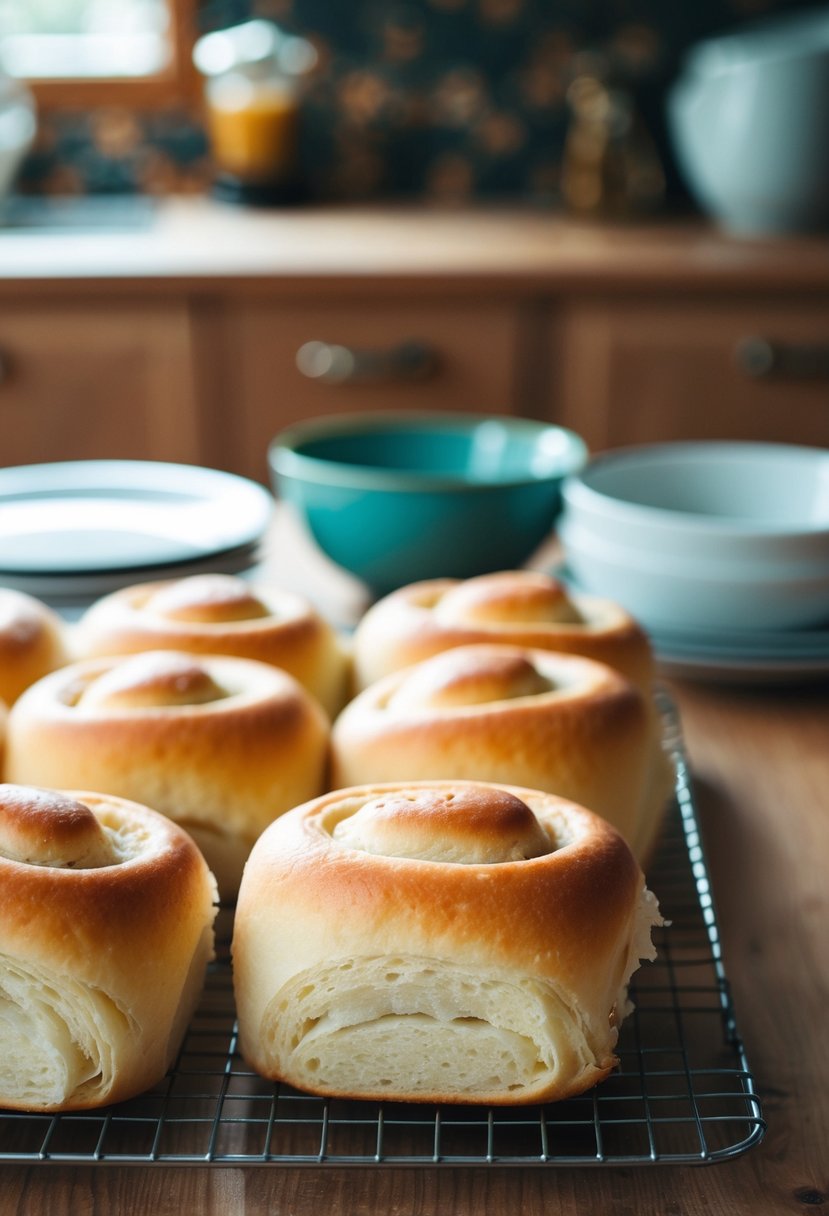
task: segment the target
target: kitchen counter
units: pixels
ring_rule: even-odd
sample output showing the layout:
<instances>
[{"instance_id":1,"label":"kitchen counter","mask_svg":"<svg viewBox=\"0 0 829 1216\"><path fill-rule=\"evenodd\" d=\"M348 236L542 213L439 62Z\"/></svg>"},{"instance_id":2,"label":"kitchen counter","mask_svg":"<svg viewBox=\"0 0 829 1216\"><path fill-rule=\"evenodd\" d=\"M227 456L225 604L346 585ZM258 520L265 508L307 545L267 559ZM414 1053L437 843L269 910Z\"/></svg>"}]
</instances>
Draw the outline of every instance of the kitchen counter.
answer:
<instances>
[{"instance_id":1,"label":"kitchen counter","mask_svg":"<svg viewBox=\"0 0 829 1216\"><path fill-rule=\"evenodd\" d=\"M829 832L829 687L825 685L736 688L673 681L669 685L681 711L737 1020L769 1127L764 1141L737 1158L714 1166L647 1166L639 1168L413 1169L258 1166L232 1167L5 1166L0 1201L1 1216L32 1216L46 1209L54 1216L104 1211L152 1216L195 1212L236 1216L281 1212L302 1216L367 1213L434 1216L586 1216L779 1216L829 1204L826 1145L829 1141L829 1038L824 1030L829 969L827 949ZM361 609L353 584L330 582L338 620ZM291 570L277 533L272 556L291 583ZM313 570L313 596L325 594L326 566ZM293 586L302 573L293 569Z\"/></svg>"},{"instance_id":2,"label":"kitchen counter","mask_svg":"<svg viewBox=\"0 0 829 1216\"><path fill-rule=\"evenodd\" d=\"M106 206L95 208L96 223L71 220L72 202L61 204L69 218L23 226L0 227L0 293L76 283L104 290L128 281L149 290L175 282L197 292L237 281L247 287L274 282L300 290L359 280L387 290L389 282L405 282L407 289L437 281L468 287L469 280L491 287L506 282L511 288L626 289L633 283L695 291L730 285L744 289L747 281L758 287L825 291L829 274L829 243L818 240L736 240L696 221L619 225L581 223L541 209L491 208L458 211L400 207L318 208L277 211L248 210L200 198L164 200L138 211L134 224L114 199L109 223Z\"/></svg>"}]
</instances>

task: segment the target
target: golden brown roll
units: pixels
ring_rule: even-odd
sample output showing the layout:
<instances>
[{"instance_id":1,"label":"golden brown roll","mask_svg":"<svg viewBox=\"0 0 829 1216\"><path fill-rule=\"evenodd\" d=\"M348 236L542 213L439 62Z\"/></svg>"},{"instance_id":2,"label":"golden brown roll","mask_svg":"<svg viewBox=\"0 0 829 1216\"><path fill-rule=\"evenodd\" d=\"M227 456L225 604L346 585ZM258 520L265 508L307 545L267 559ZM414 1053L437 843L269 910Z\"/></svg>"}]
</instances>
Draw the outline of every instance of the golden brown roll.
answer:
<instances>
[{"instance_id":1,"label":"golden brown roll","mask_svg":"<svg viewBox=\"0 0 829 1216\"><path fill-rule=\"evenodd\" d=\"M242 1053L257 1072L315 1093L361 1098L439 1102L520 1104L558 1099L581 1092L606 1076L614 1066L618 1026L627 1009L627 984L640 959L654 957L649 930L660 921L656 904L628 847L611 826L585 809L543 792L471 782L386 783L334 791L287 814L266 830L252 852L241 884L233 940L234 978Z\"/></svg>"},{"instance_id":2,"label":"golden brown roll","mask_svg":"<svg viewBox=\"0 0 829 1216\"><path fill-rule=\"evenodd\" d=\"M455 648L389 675L362 691L343 711L332 728L332 787L398 780L466 779L509 783L562 795L607 818L623 835L640 861L651 845L672 787L672 771L662 747L657 723L646 696L612 668L589 659L512 646L483 644Z\"/></svg>"},{"instance_id":3,"label":"golden brown roll","mask_svg":"<svg viewBox=\"0 0 829 1216\"><path fill-rule=\"evenodd\" d=\"M0 588L0 699L10 706L28 685L71 660L67 646L66 627L57 613L32 596L8 588Z\"/></svg>"},{"instance_id":4,"label":"golden brown roll","mask_svg":"<svg viewBox=\"0 0 829 1216\"><path fill-rule=\"evenodd\" d=\"M216 885L194 843L179 827L144 806L98 793L53 791L0 785L0 1033L0 1107L37 1111L87 1109L119 1101L146 1090L161 1079L177 1053L202 988L207 963L212 956Z\"/></svg>"},{"instance_id":5,"label":"golden brown roll","mask_svg":"<svg viewBox=\"0 0 829 1216\"><path fill-rule=\"evenodd\" d=\"M138 655L87 660L67 666L33 685L15 704L8 720L6 774L10 781L61 788L91 788L137 800L170 817L191 832L217 877L222 898L234 897L246 857L258 835L277 815L324 790L330 725L320 705L286 672L252 660L161 651Z\"/></svg>"},{"instance_id":6,"label":"golden brown roll","mask_svg":"<svg viewBox=\"0 0 829 1216\"><path fill-rule=\"evenodd\" d=\"M604 599L572 593L558 579L540 572L522 570L496 573L465 580L444 579L424 581L399 589L371 606L356 628L353 643L354 681L358 691L389 673L456 646L487 642L504 643L589 657L615 668L643 690L650 690L654 672L650 644L642 629L619 605Z\"/></svg>"},{"instance_id":7,"label":"golden brown roll","mask_svg":"<svg viewBox=\"0 0 829 1216\"><path fill-rule=\"evenodd\" d=\"M287 671L318 699L332 717L346 700L349 675L347 653L335 630L301 596L271 587L253 587L242 579L227 575L207 574L169 581L140 584L117 591L99 600L84 615L76 629L75 648L78 657L98 657L167 648L201 654L223 654L258 660Z\"/></svg>"}]
</instances>

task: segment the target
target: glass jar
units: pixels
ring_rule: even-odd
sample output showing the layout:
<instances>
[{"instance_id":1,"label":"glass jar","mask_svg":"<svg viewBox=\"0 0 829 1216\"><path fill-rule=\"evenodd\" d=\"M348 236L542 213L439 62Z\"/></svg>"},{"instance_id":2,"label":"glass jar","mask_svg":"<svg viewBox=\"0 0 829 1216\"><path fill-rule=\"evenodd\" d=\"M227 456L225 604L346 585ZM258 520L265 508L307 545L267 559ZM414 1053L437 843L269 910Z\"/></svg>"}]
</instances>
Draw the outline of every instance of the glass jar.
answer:
<instances>
[{"instance_id":1,"label":"glass jar","mask_svg":"<svg viewBox=\"0 0 829 1216\"><path fill-rule=\"evenodd\" d=\"M234 201L269 204L298 201L302 194L298 158L299 119L302 81L316 61L316 51L306 40L286 35L270 21L253 21L203 37L194 48L194 63L205 76L206 125L215 167L214 194Z\"/></svg>"}]
</instances>

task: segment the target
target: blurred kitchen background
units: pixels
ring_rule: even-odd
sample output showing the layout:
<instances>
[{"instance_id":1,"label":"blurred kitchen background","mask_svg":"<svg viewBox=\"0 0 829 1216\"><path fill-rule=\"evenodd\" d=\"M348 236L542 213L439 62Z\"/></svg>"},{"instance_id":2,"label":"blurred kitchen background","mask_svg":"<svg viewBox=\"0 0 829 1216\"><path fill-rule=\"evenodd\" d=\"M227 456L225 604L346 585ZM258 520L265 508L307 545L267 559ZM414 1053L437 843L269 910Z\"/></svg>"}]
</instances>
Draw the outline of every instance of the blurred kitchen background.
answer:
<instances>
[{"instance_id":1,"label":"blurred kitchen background","mask_svg":"<svg viewBox=\"0 0 829 1216\"><path fill-rule=\"evenodd\" d=\"M829 447L829 7L771 0L403 0L24 0L0 0L0 507L0 542L11 537L17 562L54 564L64 462L76 484L92 477L94 461L142 462L141 477L164 464L239 475L279 492L268 452L289 427L320 416L431 410L474 416L510 415L569 429L593 456L609 449L687 440L735 440ZM38 486L49 561L13 533Z\"/></svg>"},{"instance_id":2,"label":"blurred kitchen background","mask_svg":"<svg viewBox=\"0 0 829 1216\"><path fill-rule=\"evenodd\" d=\"M199 85L186 50L194 36L260 17L312 42L318 61L304 89L299 155L310 198L324 200L407 198L457 202L491 197L561 204L569 132L581 114L574 79L596 77L617 92L616 124L627 122L618 106L633 106L664 170L666 206L688 202L666 129L664 97L688 49L699 40L755 22L760 17L808 9L789 0L701 0L680 4L584 0L420 0L416 3L363 0L347 5L306 0L28 0L1 0L0 29L7 70L33 79L41 114L36 142L21 170L20 188L37 193L200 192L212 177ZM117 75L132 87L122 91L99 82ZM154 77L163 88L143 90Z\"/></svg>"},{"instance_id":3,"label":"blurred kitchen background","mask_svg":"<svg viewBox=\"0 0 829 1216\"><path fill-rule=\"evenodd\" d=\"M677 5L648 0L360 0L349 5L291 0L0 0L0 450L4 464L109 457L180 461L236 471L267 483L267 444L281 428L313 414L374 408L429 408L524 415L570 426L596 451L624 444L695 438L765 439L825 446L829 429L829 8L774 0L703 0Z\"/></svg>"}]
</instances>

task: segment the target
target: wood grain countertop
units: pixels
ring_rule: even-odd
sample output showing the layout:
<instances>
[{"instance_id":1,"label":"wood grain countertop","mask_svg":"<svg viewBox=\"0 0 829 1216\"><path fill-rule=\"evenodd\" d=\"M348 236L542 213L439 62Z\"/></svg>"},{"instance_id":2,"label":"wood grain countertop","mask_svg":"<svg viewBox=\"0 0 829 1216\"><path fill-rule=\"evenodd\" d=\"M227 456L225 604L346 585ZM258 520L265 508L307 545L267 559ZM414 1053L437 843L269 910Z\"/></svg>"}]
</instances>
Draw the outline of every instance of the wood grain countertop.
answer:
<instances>
[{"instance_id":1,"label":"wood grain countertop","mask_svg":"<svg viewBox=\"0 0 829 1216\"><path fill-rule=\"evenodd\" d=\"M439 283L468 290L470 283L491 288L623 291L669 287L689 291L757 289L825 293L829 279L829 243L815 239L735 239L701 222L668 220L649 224L610 225L579 222L540 209L492 208L441 210L411 207L314 208L278 211L249 210L200 198L175 198L155 203L143 223L123 227L114 222L108 231L105 208L94 224L0 228L0 297L49 289L106 292L129 286L149 292L177 284L197 294L237 284L246 289L279 285L298 292L358 283L382 290L404 285L408 292Z\"/></svg>"},{"instance_id":2,"label":"wood grain countertop","mask_svg":"<svg viewBox=\"0 0 829 1216\"><path fill-rule=\"evenodd\" d=\"M734 1006L769 1128L764 1140L739 1157L715 1165L588 1168L531 1167L518 1170L493 1167L422 1169L257 1166L225 1167L5 1165L0 1186L1 1216L85 1216L100 1212L147 1216L288 1214L300 1216L375 1214L383 1216L614 1216L778 1216L829 1208L829 1041L825 1021L829 992L829 684L735 687L670 680L683 723Z\"/></svg>"}]
</instances>

